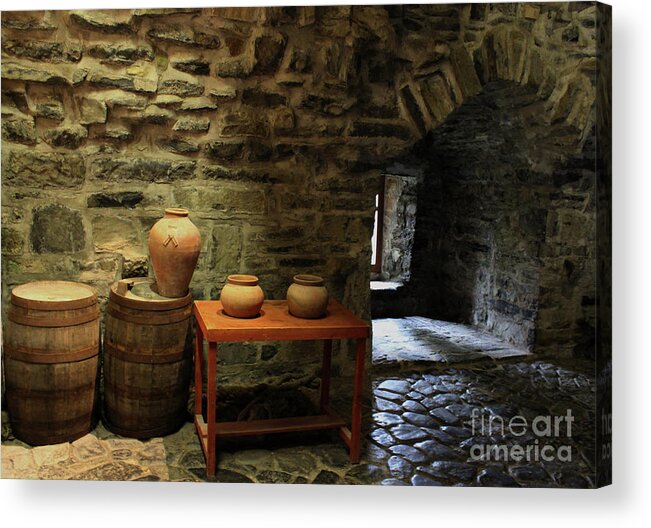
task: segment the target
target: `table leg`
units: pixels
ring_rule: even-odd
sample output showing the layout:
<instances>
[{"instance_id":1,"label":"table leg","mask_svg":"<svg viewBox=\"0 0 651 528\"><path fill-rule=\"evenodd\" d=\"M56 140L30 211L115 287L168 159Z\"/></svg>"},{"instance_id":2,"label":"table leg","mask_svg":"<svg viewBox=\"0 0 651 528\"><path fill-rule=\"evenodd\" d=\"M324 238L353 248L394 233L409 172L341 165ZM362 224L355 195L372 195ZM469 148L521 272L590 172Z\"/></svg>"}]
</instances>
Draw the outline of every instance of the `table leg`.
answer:
<instances>
[{"instance_id":1,"label":"table leg","mask_svg":"<svg viewBox=\"0 0 651 528\"><path fill-rule=\"evenodd\" d=\"M194 376L195 388L194 411L195 415L202 413L203 379L203 371L204 367L203 362L203 347L204 337L199 324L195 324L196 328L195 339L195 355Z\"/></svg>"},{"instance_id":2,"label":"table leg","mask_svg":"<svg viewBox=\"0 0 651 528\"><path fill-rule=\"evenodd\" d=\"M206 471L208 476L214 476L216 471L216 376L216 368L217 346L216 342L208 342L207 373L207 431L208 435L207 442L207 452L206 457L207 467Z\"/></svg>"},{"instance_id":3,"label":"table leg","mask_svg":"<svg viewBox=\"0 0 651 528\"><path fill-rule=\"evenodd\" d=\"M366 338L359 338L356 342L356 352L354 382L352 412L350 452L350 459L351 463L358 463L360 459L361 443L362 400L364 385L364 374L366 346Z\"/></svg>"},{"instance_id":4,"label":"table leg","mask_svg":"<svg viewBox=\"0 0 651 528\"><path fill-rule=\"evenodd\" d=\"M330 395L331 369L332 340L326 340L324 343L323 359L321 373L321 384L320 407L322 413L325 411L329 403Z\"/></svg>"}]
</instances>

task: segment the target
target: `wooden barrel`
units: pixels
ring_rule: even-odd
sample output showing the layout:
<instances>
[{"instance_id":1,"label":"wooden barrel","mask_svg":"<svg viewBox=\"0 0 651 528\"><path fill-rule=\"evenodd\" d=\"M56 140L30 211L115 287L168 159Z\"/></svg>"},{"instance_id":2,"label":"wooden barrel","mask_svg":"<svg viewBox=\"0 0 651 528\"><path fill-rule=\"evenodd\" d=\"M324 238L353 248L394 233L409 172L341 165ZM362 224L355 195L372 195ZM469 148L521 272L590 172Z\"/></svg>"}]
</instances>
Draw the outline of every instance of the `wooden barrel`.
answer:
<instances>
[{"instance_id":1,"label":"wooden barrel","mask_svg":"<svg viewBox=\"0 0 651 528\"><path fill-rule=\"evenodd\" d=\"M37 281L18 286L12 290L4 344L6 394L10 421L15 436L28 444L41 445L72 441L90 432L94 428L97 391L99 340L99 310L96 291L88 285L66 281Z\"/></svg>"},{"instance_id":2,"label":"wooden barrel","mask_svg":"<svg viewBox=\"0 0 651 528\"><path fill-rule=\"evenodd\" d=\"M187 417L188 391L192 367L192 336L191 327L192 299L190 293L182 298L166 298L156 294L154 279L140 278L120 281L112 285L105 318L104 359L104 419L106 427L119 435L137 438L146 438L169 434L179 429Z\"/></svg>"}]
</instances>

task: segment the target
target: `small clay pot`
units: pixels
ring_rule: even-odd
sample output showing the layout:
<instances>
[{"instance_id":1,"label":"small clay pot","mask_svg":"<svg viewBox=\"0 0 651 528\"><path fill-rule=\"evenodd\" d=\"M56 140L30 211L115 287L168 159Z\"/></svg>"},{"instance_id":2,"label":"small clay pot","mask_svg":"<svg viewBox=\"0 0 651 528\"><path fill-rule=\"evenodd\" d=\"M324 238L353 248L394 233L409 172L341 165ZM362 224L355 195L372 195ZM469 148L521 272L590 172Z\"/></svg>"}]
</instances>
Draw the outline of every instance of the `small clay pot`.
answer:
<instances>
[{"instance_id":1,"label":"small clay pot","mask_svg":"<svg viewBox=\"0 0 651 528\"><path fill-rule=\"evenodd\" d=\"M227 283L222 289L220 298L224 312L230 316L240 318L251 318L258 315L264 300L264 292L258 284L259 280L258 277L250 275L230 275L227 279Z\"/></svg>"},{"instance_id":2,"label":"small clay pot","mask_svg":"<svg viewBox=\"0 0 651 528\"><path fill-rule=\"evenodd\" d=\"M201 239L200 232L188 217L189 213L187 209L179 208L167 208L164 213L164 217L156 222L149 233L148 245L159 294L164 297L175 298L185 297L188 293L188 289L201 249Z\"/></svg>"},{"instance_id":3,"label":"small clay pot","mask_svg":"<svg viewBox=\"0 0 651 528\"><path fill-rule=\"evenodd\" d=\"M291 315L301 318L312 319L319 318L325 316L329 297L328 291L324 285L324 279L318 276L313 275L301 274L293 277L293 283L289 287L287 293L288 308Z\"/></svg>"}]
</instances>

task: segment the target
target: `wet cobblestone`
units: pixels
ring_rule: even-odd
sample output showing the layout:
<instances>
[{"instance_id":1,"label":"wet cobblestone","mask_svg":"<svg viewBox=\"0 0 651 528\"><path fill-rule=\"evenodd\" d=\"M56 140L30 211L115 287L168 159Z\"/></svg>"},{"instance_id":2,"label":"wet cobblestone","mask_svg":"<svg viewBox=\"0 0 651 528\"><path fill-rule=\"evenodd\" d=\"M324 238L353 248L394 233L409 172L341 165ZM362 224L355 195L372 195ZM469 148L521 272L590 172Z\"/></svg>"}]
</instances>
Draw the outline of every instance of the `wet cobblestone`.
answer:
<instances>
[{"instance_id":1,"label":"wet cobblestone","mask_svg":"<svg viewBox=\"0 0 651 528\"><path fill-rule=\"evenodd\" d=\"M377 380L374 386L383 390L396 385L391 380L410 381L409 391L402 382L400 388L403 398L400 411L393 411L390 421L385 413L375 413L369 438L376 446L368 458L379 464L387 460L389 475L378 483L385 485L428 485L426 478L445 485L483 486L562 487L590 487L594 475L593 456L594 380L590 374L590 363L578 361L574 366L561 366L545 361L522 361L515 363L485 363L469 368L453 368L412 373L406 376ZM415 392L432 394L417 400L412 396ZM399 416L407 423L393 426ZM569 430L565 417L571 417ZM528 427L520 426L525 419ZM535 420L539 429L532 428Z\"/></svg>"}]
</instances>

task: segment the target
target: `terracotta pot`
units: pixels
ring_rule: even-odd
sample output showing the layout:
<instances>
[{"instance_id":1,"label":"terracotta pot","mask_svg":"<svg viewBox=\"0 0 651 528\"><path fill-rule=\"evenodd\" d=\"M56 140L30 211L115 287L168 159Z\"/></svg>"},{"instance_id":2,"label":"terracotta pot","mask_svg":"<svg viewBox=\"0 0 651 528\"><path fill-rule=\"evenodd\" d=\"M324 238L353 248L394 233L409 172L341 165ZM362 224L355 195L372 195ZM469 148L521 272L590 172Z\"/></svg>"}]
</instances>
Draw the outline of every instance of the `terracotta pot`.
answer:
<instances>
[{"instance_id":1,"label":"terracotta pot","mask_svg":"<svg viewBox=\"0 0 651 528\"><path fill-rule=\"evenodd\" d=\"M287 293L288 308L291 315L301 318L313 319L323 317L326 313L327 306L329 297L328 292L324 284L324 279L318 276L302 274L293 277L293 283L289 287Z\"/></svg>"},{"instance_id":2,"label":"terracotta pot","mask_svg":"<svg viewBox=\"0 0 651 528\"><path fill-rule=\"evenodd\" d=\"M167 208L164 215L152 228L149 235L149 248L154 274L156 278L158 292L161 296L174 298L185 297L188 293L188 287L198 260L201 247L201 239L199 231L188 217L188 210L179 208Z\"/></svg>"},{"instance_id":3,"label":"terracotta pot","mask_svg":"<svg viewBox=\"0 0 651 528\"><path fill-rule=\"evenodd\" d=\"M251 318L258 315L264 300L264 292L258 284L259 281L257 277L250 275L229 275L226 284L222 289L220 296L224 312L230 316L240 318Z\"/></svg>"}]
</instances>

